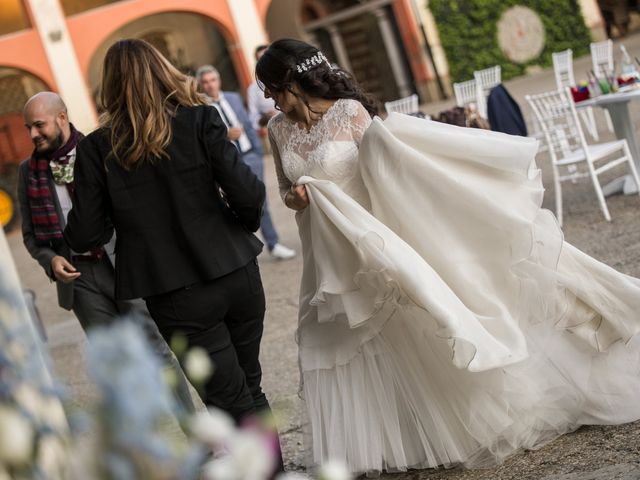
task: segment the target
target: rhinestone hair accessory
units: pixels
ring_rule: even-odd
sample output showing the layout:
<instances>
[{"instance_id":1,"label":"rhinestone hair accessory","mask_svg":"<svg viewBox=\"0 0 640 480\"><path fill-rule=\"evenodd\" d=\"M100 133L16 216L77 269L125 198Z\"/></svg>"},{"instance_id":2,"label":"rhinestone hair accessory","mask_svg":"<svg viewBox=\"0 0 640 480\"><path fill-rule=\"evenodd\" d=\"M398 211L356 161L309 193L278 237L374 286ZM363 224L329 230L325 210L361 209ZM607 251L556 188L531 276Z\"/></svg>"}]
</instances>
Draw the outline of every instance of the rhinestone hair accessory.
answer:
<instances>
[{"instance_id":1,"label":"rhinestone hair accessory","mask_svg":"<svg viewBox=\"0 0 640 480\"><path fill-rule=\"evenodd\" d=\"M319 66L324 62L331 68L333 68L328 60L324 54L320 50L314 55L307 58L301 62L296 65L296 69L298 73L306 72Z\"/></svg>"}]
</instances>

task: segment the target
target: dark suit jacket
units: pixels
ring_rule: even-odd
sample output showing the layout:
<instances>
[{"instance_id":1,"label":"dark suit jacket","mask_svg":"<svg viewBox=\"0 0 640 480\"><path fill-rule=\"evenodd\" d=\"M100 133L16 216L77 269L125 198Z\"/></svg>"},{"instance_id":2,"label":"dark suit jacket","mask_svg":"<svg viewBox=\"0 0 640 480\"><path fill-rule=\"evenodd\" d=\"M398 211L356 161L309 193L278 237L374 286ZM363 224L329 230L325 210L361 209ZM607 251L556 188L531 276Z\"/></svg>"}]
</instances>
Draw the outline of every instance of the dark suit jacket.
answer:
<instances>
[{"instance_id":1,"label":"dark suit jacket","mask_svg":"<svg viewBox=\"0 0 640 480\"><path fill-rule=\"evenodd\" d=\"M54 247L50 245L48 246L39 245L36 243L30 205L27 193L28 181L28 164L29 160L27 159L20 164L19 168L18 191L18 199L21 213L23 242L30 255L41 265L47 275L52 281L56 281L56 285L59 305L64 309L71 310L73 306L73 283L66 284L55 280L51 266L51 261L54 256L60 255L70 260L70 249L62 242ZM50 169L48 170L49 178L49 186L56 209L56 212L63 228L65 225L65 220L60 206Z\"/></svg>"},{"instance_id":2,"label":"dark suit jacket","mask_svg":"<svg viewBox=\"0 0 640 480\"><path fill-rule=\"evenodd\" d=\"M116 298L123 299L152 296L225 275L247 264L261 251L262 244L252 233L259 227L265 195L265 187L241 160L234 145L226 140L226 128L215 108L207 106L179 107L172 124L172 139L166 150L169 158L157 159L153 164L146 161L126 171L109 154L111 150L108 131L104 128L95 131L79 143L75 171L76 188L74 206L69 216L64 238L74 250L83 251L100 244L110 226L108 219L112 220L117 234L116 253ZM219 186L225 193L226 201L219 195Z\"/></svg>"},{"instance_id":3,"label":"dark suit jacket","mask_svg":"<svg viewBox=\"0 0 640 480\"><path fill-rule=\"evenodd\" d=\"M238 119L242 124L245 133L248 137L251 143L252 147L251 153L254 153L259 155L263 155L262 143L257 134L242 101L242 97L237 93L224 91L223 93L224 97L234 111Z\"/></svg>"},{"instance_id":4,"label":"dark suit jacket","mask_svg":"<svg viewBox=\"0 0 640 480\"><path fill-rule=\"evenodd\" d=\"M493 88L490 93L487 102L488 119L492 130L514 135L527 136L527 130L525 122L518 104L511 96L504 86L501 84Z\"/></svg>"}]
</instances>

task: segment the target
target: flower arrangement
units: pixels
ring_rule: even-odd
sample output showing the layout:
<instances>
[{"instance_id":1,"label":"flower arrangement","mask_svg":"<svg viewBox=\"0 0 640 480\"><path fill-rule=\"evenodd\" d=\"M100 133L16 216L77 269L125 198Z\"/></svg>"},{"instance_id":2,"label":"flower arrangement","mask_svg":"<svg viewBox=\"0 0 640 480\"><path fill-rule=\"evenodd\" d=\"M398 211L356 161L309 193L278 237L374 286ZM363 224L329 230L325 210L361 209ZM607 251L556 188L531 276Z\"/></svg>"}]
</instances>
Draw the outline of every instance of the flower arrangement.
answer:
<instances>
[{"instance_id":1,"label":"flower arrangement","mask_svg":"<svg viewBox=\"0 0 640 480\"><path fill-rule=\"evenodd\" d=\"M96 417L99 421L100 443L96 450L101 454L93 456L93 471L99 475L92 477L107 480L147 479L152 480L265 480L271 478L275 463L275 450L272 446L274 426L268 423L273 419L258 417L238 428L228 414L215 408L200 411L193 415L176 409L170 389L164 379L160 362L147 345L142 331L135 322L121 321L112 326L94 330L90 333L87 354L89 373L98 386L100 393L100 404ZM186 374L197 389L201 389L215 368L205 353L197 349L184 350L183 342L177 339L171 345L182 359ZM187 447L181 447L158 426L164 418L174 415L178 418L188 438ZM319 478L323 480L349 480L352 475L339 463L333 462L320 469ZM298 480L305 477L299 474L282 474L280 480Z\"/></svg>"},{"instance_id":2,"label":"flower arrangement","mask_svg":"<svg viewBox=\"0 0 640 480\"><path fill-rule=\"evenodd\" d=\"M61 401L61 390L55 387L49 373L45 347L41 342L28 313L3 233L0 233L0 352L0 480L86 480L264 480L271 478L274 465L273 426L258 419L239 429L227 414L217 409L204 410L192 415L177 408L161 363L149 346L137 322L123 319L107 327L96 328L90 332L86 353L88 371L99 393L93 413L87 416L92 427L92 435L82 435L70 429ZM205 352L186 348L186 342L177 339L173 348L180 356L187 375L196 388L201 388L214 370ZM320 469L318 478L322 480L350 480L351 475L340 463L330 463ZM186 443L162 428L164 421L176 417L186 435ZM299 480L307 477L298 473L281 474L278 480Z\"/></svg>"},{"instance_id":3,"label":"flower arrangement","mask_svg":"<svg viewBox=\"0 0 640 480\"><path fill-rule=\"evenodd\" d=\"M55 388L49 376L39 339L28 316L26 306L13 271L13 263L3 260L2 266L9 265L8 269L0 269L0 479L66 479L68 471L67 449L69 438L68 424L60 400L60 390ZM0 240L0 258L2 258L2 249L6 244L3 236Z\"/></svg>"},{"instance_id":4,"label":"flower arrangement","mask_svg":"<svg viewBox=\"0 0 640 480\"><path fill-rule=\"evenodd\" d=\"M135 321L125 318L110 326L96 328L90 331L86 354L89 375L96 385L100 394L93 419L99 435L95 450L100 454L86 456L89 465L84 465L83 470L93 472L93 478L108 480L156 479L161 480L196 479L207 452L199 445L191 443L185 448L161 428L164 420L173 416L175 410L172 395L163 378L161 362L146 343L142 330Z\"/></svg>"}]
</instances>

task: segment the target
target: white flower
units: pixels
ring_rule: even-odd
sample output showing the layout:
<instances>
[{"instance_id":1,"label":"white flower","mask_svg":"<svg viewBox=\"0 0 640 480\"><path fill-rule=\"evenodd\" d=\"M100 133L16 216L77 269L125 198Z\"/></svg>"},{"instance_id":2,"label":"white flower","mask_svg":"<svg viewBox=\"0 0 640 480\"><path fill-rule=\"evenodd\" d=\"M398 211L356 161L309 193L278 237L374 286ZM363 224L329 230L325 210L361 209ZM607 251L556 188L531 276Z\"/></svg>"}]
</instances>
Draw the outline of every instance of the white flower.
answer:
<instances>
[{"instance_id":1,"label":"white flower","mask_svg":"<svg viewBox=\"0 0 640 480\"><path fill-rule=\"evenodd\" d=\"M65 449L60 439L52 435L48 435L40 440L38 450L38 464L41 469L48 474L51 478L55 478L55 472L63 472L68 460Z\"/></svg>"},{"instance_id":2,"label":"white flower","mask_svg":"<svg viewBox=\"0 0 640 480\"><path fill-rule=\"evenodd\" d=\"M264 436L255 431L246 430L237 432L227 439L227 454L208 463L203 468L202 474L205 480L263 480L271 477L275 464L273 454Z\"/></svg>"},{"instance_id":3,"label":"white flower","mask_svg":"<svg viewBox=\"0 0 640 480\"><path fill-rule=\"evenodd\" d=\"M318 476L319 480L351 480L352 476L351 474L343 462L335 460L330 460L322 465L319 471Z\"/></svg>"},{"instance_id":4,"label":"white flower","mask_svg":"<svg viewBox=\"0 0 640 480\"><path fill-rule=\"evenodd\" d=\"M205 349L201 347L192 347L187 353L185 357L184 365L187 375L191 381L199 384L204 382L209 378L213 371L213 367L210 359Z\"/></svg>"},{"instance_id":5,"label":"white flower","mask_svg":"<svg viewBox=\"0 0 640 480\"><path fill-rule=\"evenodd\" d=\"M43 410L44 412L44 400L42 394L30 385L23 383L14 388L13 392L16 402L27 412L40 421Z\"/></svg>"},{"instance_id":6,"label":"white flower","mask_svg":"<svg viewBox=\"0 0 640 480\"><path fill-rule=\"evenodd\" d=\"M19 405L35 419L46 424L50 427L60 432L66 431L69 428L64 410L58 398L45 395L41 393L30 385L23 383L14 389L14 397Z\"/></svg>"},{"instance_id":7,"label":"white flower","mask_svg":"<svg viewBox=\"0 0 640 480\"><path fill-rule=\"evenodd\" d=\"M231 456L242 479L251 480L262 480L270 477L275 466L275 459L271 448L265 437L256 431L246 430L237 432L230 440L228 447Z\"/></svg>"},{"instance_id":8,"label":"white flower","mask_svg":"<svg viewBox=\"0 0 640 480\"><path fill-rule=\"evenodd\" d=\"M14 409L6 406L0 406L0 464L11 465L20 465L29 461L32 455L33 449L34 433L33 429L26 419L18 412Z\"/></svg>"},{"instance_id":9,"label":"white flower","mask_svg":"<svg viewBox=\"0 0 640 480\"><path fill-rule=\"evenodd\" d=\"M58 432L67 432L69 426L67 420L66 415L61 403L58 398L50 397L43 401L44 408L42 414L46 422L50 427Z\"/></svg>"},{"instance_id":10,"label":"white flower","mask_svg":"<svg viewBox=\"0 0 640 480\"><path fill-rule=\"evenodd\" d=\"M209 445L214 445L222 443L227 440L233 435L235 428L233 421L230 416L221 410L214 408L209 408L208 412L199 412L191 418L191 431L195 438Z\"/></svg>"},{"instance_id":11,"label":"white flower","mask_svg":"<svg viewBox=\"0 0 640 480\"><path fill-rule=\"evenodd\" d=\"M308 476L298 472L288 472L281 474L276 477L276 480L309 480L311 477Z\"/></svg>"},{"instance_id":12,"label":"white flower","mask_svg":"<svg viewBox=\"0 0 640 480\"><path fill-rule=\"evenodd\" d=\"M235 463L229 456L226 456L221 458L210 461L205 464L202 469L202 476L203 480L239 480L243 477L239 476Z\"/></svg>"}]
</instances>

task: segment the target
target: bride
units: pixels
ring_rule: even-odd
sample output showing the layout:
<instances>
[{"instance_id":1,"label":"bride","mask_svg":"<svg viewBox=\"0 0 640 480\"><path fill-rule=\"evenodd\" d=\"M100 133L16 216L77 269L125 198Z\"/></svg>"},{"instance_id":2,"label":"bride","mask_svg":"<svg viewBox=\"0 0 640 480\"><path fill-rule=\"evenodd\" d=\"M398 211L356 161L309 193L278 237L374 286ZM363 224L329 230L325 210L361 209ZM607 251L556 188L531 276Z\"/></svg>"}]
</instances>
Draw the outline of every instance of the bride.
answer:
<instances>
[{"instance_id":1,"label":"bride","mask_svg":"<svg viewBox=\"0 0 640 480\"><path fill-rule=\"evenodd\" d=\"M257 63L257 77L282 112L270 121L269 128L281 196L288 207L296 211L304 258L297 333L302 390L310 421L314 464L341 458L355 474L461 464L476 468L494 465L517 450L535 448L583 424L617 424L640 419L640 280L614 271L565 242L554 215L540 208L544 191L534 160L538 143L530 139L430 122L393 113L386 121L374 116L373 104L347 73L332 67L320 51L301 41L285 39L274 42Z\"/></svg>"}]
</instances>

